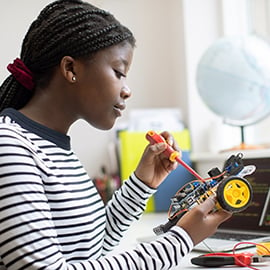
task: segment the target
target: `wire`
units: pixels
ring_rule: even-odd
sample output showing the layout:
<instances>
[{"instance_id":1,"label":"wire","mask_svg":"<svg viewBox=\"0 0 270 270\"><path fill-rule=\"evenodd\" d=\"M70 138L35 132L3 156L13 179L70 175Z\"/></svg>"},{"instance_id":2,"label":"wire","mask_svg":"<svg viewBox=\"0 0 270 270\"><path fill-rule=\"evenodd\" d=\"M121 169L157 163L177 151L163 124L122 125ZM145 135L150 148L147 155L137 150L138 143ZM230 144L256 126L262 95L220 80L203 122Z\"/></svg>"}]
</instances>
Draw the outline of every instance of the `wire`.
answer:
<instances>
[{"instance_id":1,"label":"wire","mask_svg":"<svg viewBox=\"0 0 270 270\"><path fill-rule=\"evenodd\" d=\"M257 247L258 246L262 247L263 248L270 254L270 250L265 246L262 244L251 242L240 242L236 244L235 244L232 251L233 251L233 254L236 261L241 265L245 267L248 267L249 269L256 270L261 270L250 265L248 265L244 263L240 260L237 258L236 253L235 253L238 246L243 245L249 245L253 246L252 245Z\"/></svg>"},{"instance_id":2,"label":"wire","mask_svg":"<svg viewBox=\"0 0 270 270\"><path fill-rule=\"evenodd\" d=\"M180 210L172 215L171 217L169 213L169 219L171 220L175 218L177 216L184 212L187 212L189 210L187 209L184 209ZM172 206L169 207L172 208ZM171 211L171 209L168 210Z\"/></svg>"},{"instance_id":3,"label":"wire","mask_svg":"<svg viewBox=\"0 0 270 270\"><path fill-rule=\"evenodd\" d=\"M246 242L238 242L233 248L232 253L217 252L217 253L214 252L208 253L205 255L202 256L214 256L229 257L233 257L234 259L234 264L242 267L246 267L253 270L261 270L257 268L250 265L255 262L251 260L254 258L254 256L258 255L257 253L253 254L255 253L246 252L238 253L235 252L238 246L241 245L251 245L263 248L265 251L266 256L270 255L270 249L266 247L263 243L259 244L260 243ZM205 243L204 243L206 247L210 250L212 249Z\"/></svg>"},{"instance_id":4,"label":"wire","mask_svg":"<svg viewBox=\"0 0 270 270\"><path fill-rule=\"evenodd\" d=\"M202 244L208 249L210 253L214 253L214 252L210 246L204 241L202 241Z\"/></svg>"},{"instance_id":5,"label":"wire","mask_svg":"<svg viewBox=\"0 0 270 270\"><path fill-rule=\"evenodd\" d=\"M228 171L224 170L226 171L224 171L220 174L215 176L206 178L204 179L205 181L210 180L214 180L220 177L225 175Z\"/></svg>"}]
</instances>

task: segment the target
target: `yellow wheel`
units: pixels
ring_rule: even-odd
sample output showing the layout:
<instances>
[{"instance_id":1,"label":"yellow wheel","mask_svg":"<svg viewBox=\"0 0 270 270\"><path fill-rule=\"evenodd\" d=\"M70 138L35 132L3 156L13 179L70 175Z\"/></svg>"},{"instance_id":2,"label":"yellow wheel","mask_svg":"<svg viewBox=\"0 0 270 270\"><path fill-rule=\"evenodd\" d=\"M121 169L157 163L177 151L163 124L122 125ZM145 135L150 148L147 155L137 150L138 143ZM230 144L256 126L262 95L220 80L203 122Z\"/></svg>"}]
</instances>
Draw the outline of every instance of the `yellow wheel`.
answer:
<instances>
[{"instance_id":1,"label":"yellow wheel","mask_svg":"<svg viewBox=\"0 0 270 270\"><path fill-rule=\"evenodd\" d=\"M252 200L253 195L252 188L250 184L246 179L240 177L234 176L232 176L225 179L218 185L217 192L217 199L221 207L226 210L232 212L239 212L245 210L250 204Z\"/></svg>"}]
</instances>

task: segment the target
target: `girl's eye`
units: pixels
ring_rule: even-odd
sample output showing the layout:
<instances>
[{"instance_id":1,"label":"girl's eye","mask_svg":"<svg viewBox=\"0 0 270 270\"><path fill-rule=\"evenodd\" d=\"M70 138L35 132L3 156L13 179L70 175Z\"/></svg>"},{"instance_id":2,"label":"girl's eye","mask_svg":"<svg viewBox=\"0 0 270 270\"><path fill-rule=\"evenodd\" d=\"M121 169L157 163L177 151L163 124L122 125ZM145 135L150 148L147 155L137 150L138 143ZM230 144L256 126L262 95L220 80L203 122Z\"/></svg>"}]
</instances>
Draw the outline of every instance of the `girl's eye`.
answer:
<instances>
[{"instance_id":1,"label":"girl's eye","mask_svg":"<svg viewBox=\"0 0 270 270\"><path fill-rule=\"evenodd\" d=\"M126 77L126 75L119 71L118 70L114 70L115 73L118 78L121 79L121 77Z\"/></svg>"}]
</instances>

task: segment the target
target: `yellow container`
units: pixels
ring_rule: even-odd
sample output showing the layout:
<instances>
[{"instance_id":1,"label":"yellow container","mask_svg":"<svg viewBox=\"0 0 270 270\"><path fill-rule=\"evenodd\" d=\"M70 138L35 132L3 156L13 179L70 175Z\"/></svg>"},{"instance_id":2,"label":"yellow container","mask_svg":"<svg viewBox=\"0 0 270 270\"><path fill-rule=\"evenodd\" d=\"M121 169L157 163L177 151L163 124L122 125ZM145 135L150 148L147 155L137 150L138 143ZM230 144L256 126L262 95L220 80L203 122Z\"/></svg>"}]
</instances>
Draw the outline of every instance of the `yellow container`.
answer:
<instances>
[{"instance_id":1,"label":"yellow container","mask_svg":"<svg viewBox=\"0 0 270 270\"><path fill-rule=\"evenodd\" d=\"M127 179L131 173L135 170L145 148L148 143L149 143L145 137L146 132L131 132L123 130L118 133L119 140L120 156L120 173L122 179ZM190 151L191 146L189 130L185 129L180 131L171 132L178 144L182 151ZM152 196L147 203L146 212L155 212L155 200L153 196ZM175 192L178 190L176 188Z\"/></svg>"}]
</instances>

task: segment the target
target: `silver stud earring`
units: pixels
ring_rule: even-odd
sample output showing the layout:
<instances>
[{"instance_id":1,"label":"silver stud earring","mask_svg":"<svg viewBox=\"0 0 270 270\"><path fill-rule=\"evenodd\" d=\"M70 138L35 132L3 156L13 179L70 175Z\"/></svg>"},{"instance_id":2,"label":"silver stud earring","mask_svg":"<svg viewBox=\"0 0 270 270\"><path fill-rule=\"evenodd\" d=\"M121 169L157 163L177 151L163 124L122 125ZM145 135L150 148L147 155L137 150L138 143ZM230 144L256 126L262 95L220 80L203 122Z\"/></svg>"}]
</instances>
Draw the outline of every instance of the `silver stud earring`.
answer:
<instances>
[{"instance_id":1,"label":"silver stud earring","mask_svg":"<svg viewBox=\"0 0 270 270\"><path fill-rule=\"evenodd\" d=\"M74 76L72 76L72 81L75 82L76 81L76 77Z\"/></svg>"}]
</instances>

